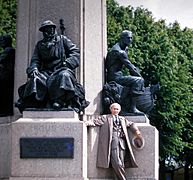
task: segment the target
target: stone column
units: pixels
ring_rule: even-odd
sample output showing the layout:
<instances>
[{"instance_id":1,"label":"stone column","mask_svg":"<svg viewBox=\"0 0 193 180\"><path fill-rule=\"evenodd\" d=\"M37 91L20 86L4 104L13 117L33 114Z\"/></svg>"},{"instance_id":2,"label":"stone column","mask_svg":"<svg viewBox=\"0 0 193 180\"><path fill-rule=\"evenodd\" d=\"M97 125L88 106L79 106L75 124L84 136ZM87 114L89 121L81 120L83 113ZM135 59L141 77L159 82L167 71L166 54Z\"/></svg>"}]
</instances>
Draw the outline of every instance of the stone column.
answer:
<instances>
[{"instance_id":1,"label":"stone column","mask_svg":"<svg viewBox=\"0 0 193 180\"><path fill-rule=\"evenodd\" d=\"M82 67L84 68L82 73L83 75L83 82L85 87L87 99L91 101L90 106L86 110L86 114L99 114L101 111L101 91L103 87L104 81L104 59L106 55L106 28L106 0L84 0L84 6L85 10L83 14L83 25L84 23L83 30L83 49L82 47L83 53L84 64Z\"/></svg>"}]
</instances>

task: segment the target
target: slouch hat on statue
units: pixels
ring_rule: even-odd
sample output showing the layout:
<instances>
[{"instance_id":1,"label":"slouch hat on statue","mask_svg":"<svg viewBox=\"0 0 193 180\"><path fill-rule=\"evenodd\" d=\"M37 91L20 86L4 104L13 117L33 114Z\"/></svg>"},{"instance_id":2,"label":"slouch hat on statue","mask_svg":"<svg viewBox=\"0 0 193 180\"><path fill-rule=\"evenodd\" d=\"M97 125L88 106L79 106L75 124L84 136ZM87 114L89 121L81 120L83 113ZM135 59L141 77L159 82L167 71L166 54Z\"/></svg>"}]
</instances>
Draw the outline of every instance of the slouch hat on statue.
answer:
<instances>
[{"instance_id":1,"label":"slouch hat on statue","mask_svg":"<svg viewBox=\"0 0 193 180\"><path fill-rule=\"evenodd\" d=\"M39 31L43 32L44 28L48 26L52 26L52 27L56 28L56 25L52 22L53 21L47 20L42 23L40 29L39 27Z\"/></svg>"}]
</instances>

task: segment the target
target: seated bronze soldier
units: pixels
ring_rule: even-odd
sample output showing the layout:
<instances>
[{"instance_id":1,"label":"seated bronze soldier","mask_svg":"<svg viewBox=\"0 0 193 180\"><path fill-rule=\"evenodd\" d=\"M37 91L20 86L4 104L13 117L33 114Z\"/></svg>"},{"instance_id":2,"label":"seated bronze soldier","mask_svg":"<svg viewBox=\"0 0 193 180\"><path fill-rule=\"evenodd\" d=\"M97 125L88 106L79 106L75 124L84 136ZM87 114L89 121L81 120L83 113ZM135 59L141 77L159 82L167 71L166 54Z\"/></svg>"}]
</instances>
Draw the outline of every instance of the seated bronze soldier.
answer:
<instances>
[{"instance_id":1,"label":"seated bronze soldier","mask_svg":"<svg viewBox=\"0 0 193 180\"><path fill-rule=\"evenodd\" d=\"M79 49L77 47L70 39L63 35L58 35L56 29L56 25L52 21L48 20L42 23L39 29L43 34L43 39L36 44L34 52L29 66L27 69L27 74L29 78L28 82L19 88L19 99L16 105L21 112L26 108L31 107L40 108L45 107L49 108L53 108L57 110L61 110L63 108L71 108L79 113L84 110L84 108L88 106L89 102L85 100L85 92L83 87L77 82L74 71L79 65L80 57Z\"/></svg>"},{"instance_id":2,"label":"seated bronze soldier","mask_svg":"<svg viewBox=\"0 0 193 180\"><path fill-rule=\"evenodd\" d=\"M128 45L131 44L132 40L132 32L127 30L125 30L121 33L119 41L114 45L108 53L106 59L105 64L107 75L107 83L113 82L113 81L124 87L126 87L130 88L130 91L127 96L129 97L130 95L130 107L128 111L128 112L138 114L143 114L136 107L136 101L138 96L143 94L144 92L144 80L143 78L136 67L131 63L128 57ZM131 75L125 76L122 71L124 66L129 70L130 74Z\"/></svg>"}]
</instances>

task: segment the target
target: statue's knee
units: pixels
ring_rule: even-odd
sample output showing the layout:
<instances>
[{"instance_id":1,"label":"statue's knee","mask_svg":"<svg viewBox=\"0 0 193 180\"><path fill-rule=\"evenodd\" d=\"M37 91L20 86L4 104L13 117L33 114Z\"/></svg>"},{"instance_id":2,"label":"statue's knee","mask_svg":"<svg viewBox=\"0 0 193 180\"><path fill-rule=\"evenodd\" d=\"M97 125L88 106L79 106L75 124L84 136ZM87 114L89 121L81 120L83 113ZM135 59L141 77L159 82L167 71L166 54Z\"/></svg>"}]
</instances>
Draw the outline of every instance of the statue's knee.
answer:
<instances>
[{"instance_id":1,"label":"statue's knee","mask_svg":"<svg viewBox=\"0 0 193 180\"><path fill-rule=\"evenodd\" d=\"M69 72L65 71L61 74L66 77L70 77L70 76Z\"/></svg>"},{"instance_id":2,"label":"statue's knee","mask_svg":"<svg viewBox=\"0 0 193 180\"><path fill-rule=\"evenodd\" d=\"M144 84L144 80L145 79L141 78L141 84Z\"/></svg>"}]
</instances>

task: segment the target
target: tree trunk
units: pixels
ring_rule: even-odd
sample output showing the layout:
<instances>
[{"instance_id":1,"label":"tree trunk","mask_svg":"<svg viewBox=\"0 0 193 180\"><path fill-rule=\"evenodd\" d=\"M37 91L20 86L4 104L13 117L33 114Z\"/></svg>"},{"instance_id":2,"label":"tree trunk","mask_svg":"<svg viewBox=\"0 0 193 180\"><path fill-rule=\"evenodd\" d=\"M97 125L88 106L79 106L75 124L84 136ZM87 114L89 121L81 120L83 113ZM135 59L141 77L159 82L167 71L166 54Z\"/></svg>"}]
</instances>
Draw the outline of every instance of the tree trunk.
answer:
<instances>
[{"instance_id":1,"label":"tree trunk","mask_svg":"<svg viewBox=\"0 0 193 180\"><path fill-rule=\"evenodd\" d=\"M189 171L189 163L186 161L184 169L184 179L186 180L190 180Z\"/></svg>"},{"instance_id":2,"label":"tree trunk","mask_svg":"<svg viewBox=\"0 0 193 180\"><path fill-rule=\"evenodd\" d=\"M165 165L165 160L161 161L160 162L159 175L159 180L165 180L166 178Z\"/></svg>"}]
</instances>

